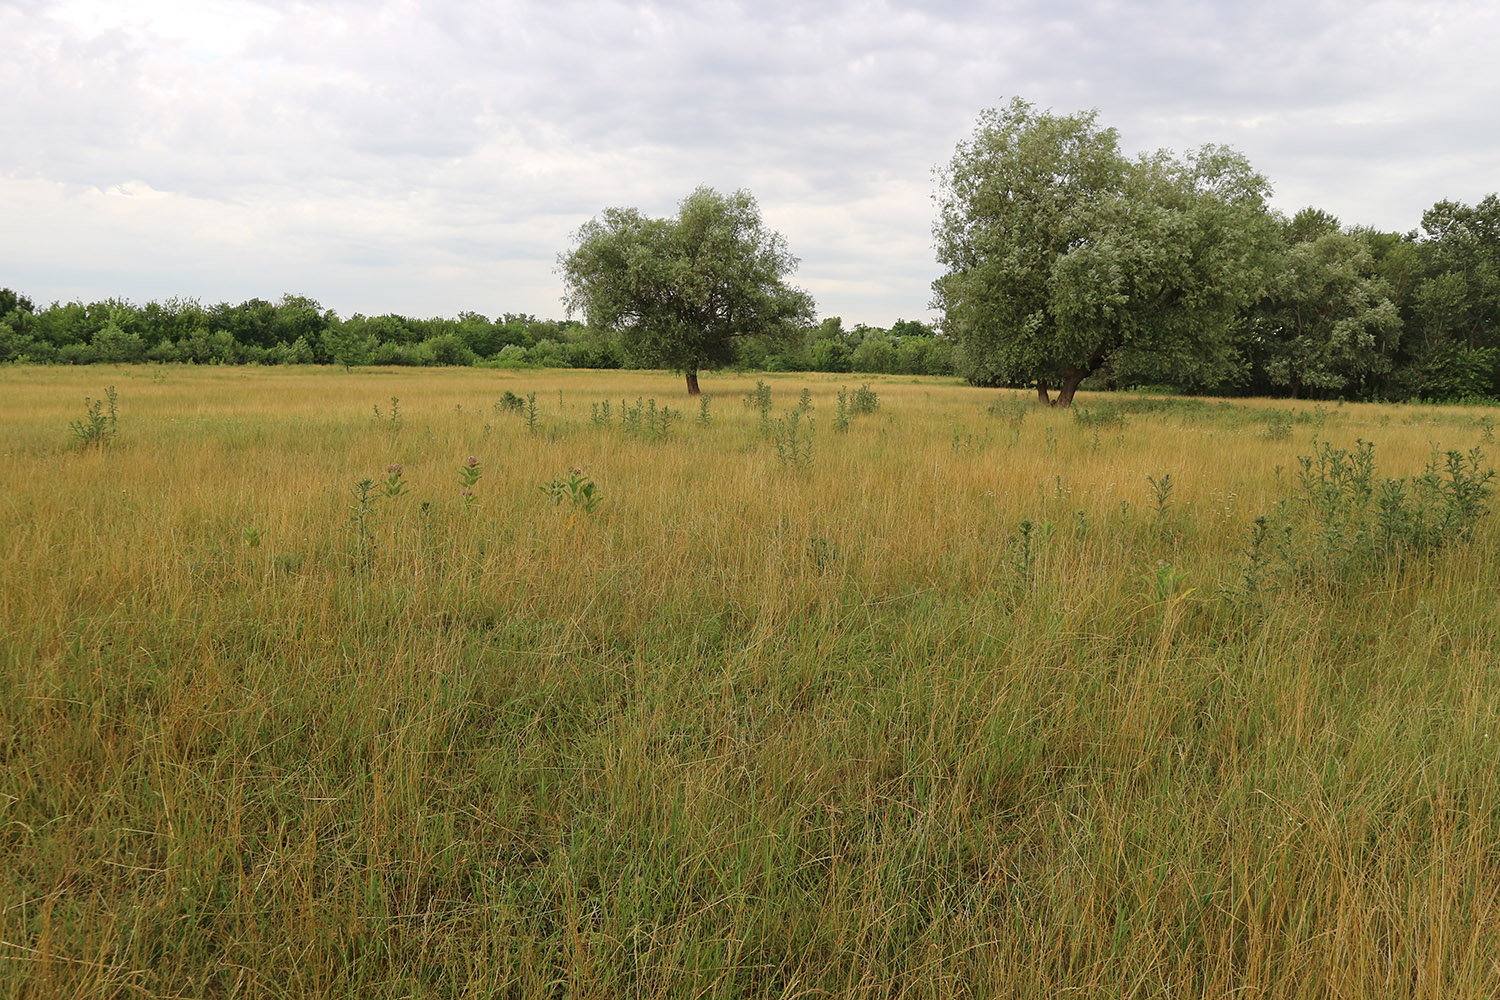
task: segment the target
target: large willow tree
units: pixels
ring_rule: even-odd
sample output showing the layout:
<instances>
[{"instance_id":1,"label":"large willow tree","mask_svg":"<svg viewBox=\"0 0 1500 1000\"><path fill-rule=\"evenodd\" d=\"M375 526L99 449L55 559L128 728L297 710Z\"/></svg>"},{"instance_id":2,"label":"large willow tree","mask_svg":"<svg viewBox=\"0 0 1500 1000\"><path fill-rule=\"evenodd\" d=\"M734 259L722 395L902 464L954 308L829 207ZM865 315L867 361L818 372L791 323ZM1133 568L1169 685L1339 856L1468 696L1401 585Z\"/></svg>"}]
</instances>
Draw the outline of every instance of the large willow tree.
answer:
<instances>
[{"instance_id":1,"label":"large willow tree","mask_svg":"<svg viewBox=\"0 0 1500 1000\"><path fill-rule=\"evenodd\" d=\"M1035 384L1041 402L1069 405L1080 382L1108 363L1180 377L1234 363L1231 333L1260 293L1277 238L1277 225L1265 207L1268 183L1231 149L1208 146L1179 160L1163 152L1130 160L1120 152L1116 130L1098 126L1094 111L1059 117L1018 99L1003 110L988 110L939 175L939 215L934 227L937 257L946 272L934 282L933 307L942 311L942 328L958 344L961 374L979 385Z\"/></svg>"}]
</instances>

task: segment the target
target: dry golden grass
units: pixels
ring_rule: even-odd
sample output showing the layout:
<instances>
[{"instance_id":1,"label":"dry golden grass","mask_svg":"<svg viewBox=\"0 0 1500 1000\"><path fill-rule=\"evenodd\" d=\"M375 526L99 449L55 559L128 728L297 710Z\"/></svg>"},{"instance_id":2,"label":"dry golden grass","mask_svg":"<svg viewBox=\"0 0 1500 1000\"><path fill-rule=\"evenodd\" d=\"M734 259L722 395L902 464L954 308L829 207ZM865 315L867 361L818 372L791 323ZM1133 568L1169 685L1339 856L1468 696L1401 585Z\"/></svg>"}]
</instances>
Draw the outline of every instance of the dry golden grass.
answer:
<instances>
[{"instance_id":1,"label":"dry golden grass","mask_svg":"<svg viewBox=\"0 0 1500 1000\"><path fill-rule=\"evenodd\" d=\"M1023 996L1491 997L1500 992L1500 632L1493 518L1443 551L1340 574L1268 577L1265 595L1244 593L1249 524L1298 491L1296 456L1373 439L1381 477L1419 474L1432 450L1487 444L1485 413L1461 408L1079 398L1092 423L1061 411L987 406L1010 395L929 379L871 378L880 407L835 430L835 393L863 377L765 375L779 417L810 387L815 425L809 467L785 468L743 398L757 377L705 376L712 422L702 427L678 377L652 373L7 368L0 382L0 996L996 997ZM75 448L68 426L109 383L119 387L119 431L106 448ZM626 437L618 411L641 396L684 411L662 442ZM538 486L580 467L605 494L597 514L550 503ZM350 488L400 462L411 492L375 501L362 542ZM494 405L504 391L536 393L537 431ZM481 463L472 510L459 497L459 465L471 454ZM607 399L613 422L596 427L589 406ZM1152 483L1173 482L1160 512Z\"/></svg>"}]
</instances>

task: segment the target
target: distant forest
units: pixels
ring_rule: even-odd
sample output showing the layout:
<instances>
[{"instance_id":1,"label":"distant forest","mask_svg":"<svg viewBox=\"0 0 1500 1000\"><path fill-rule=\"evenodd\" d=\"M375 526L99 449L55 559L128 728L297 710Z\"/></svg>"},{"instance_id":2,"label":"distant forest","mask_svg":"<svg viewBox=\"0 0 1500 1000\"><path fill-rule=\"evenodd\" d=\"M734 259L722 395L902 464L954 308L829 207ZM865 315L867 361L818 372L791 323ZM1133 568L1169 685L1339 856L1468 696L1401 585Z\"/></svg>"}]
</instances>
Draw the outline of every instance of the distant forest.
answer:
<instances>
[{"instance_id":1,"label":"distant forest","mask_svg":"<svg viewBox=\"0 0 1500 1000\"><path fill-rule=\"evenodd\" d=\"M508 313L492 319L470 311L453 318L412 318L394 314L341 318L309 297L288 294L273 302L259 299L208 306L183 298L137 305L116 298L93 303L55 303L39 310L28 297L0 288L0 362L47 364L129 363L394 365L405 366L565 367L607 369L653 367L646 360L632 358L615 335L572 320L560 321ZM736 366L745 370L851 372L932 375L953 375L952 347L927 324L899 319L888 329L857 325L847 329L838 316L806 329L794 343L767 343L748 338L737 345Z\"/></svg>"},{"instance_id":2,"label":"distant forest","mask_svg":"<svg viewBox=\"0 0 1500 1000\"><path fill-rule=\"evenodd\" d=\"M1101 370L1083 388L1136 388L1228 395L1447 401L1500 400L1500 197L1491 194L1474 207L1442 200L1424 214L1420 229L1402 234L1349 225L1313 208L1280 222L1284 249L1258 303L1246 311L1219 349L1208 381L1200 368L1179 379L1161 372ZM0 288L0 362L51 364L131 363L280 364L616 368L651 367L649 358L632 358L617 335L577 323L509 313L493 319L467 311L452 319L354 315L344 319L301 294L206 306L186 298L137 305L123 300L57 303L39 309L26 295ZM744 370L950 375L963 370L953 342L925 322L898 320L888 328L844 324L833 316L780 343L744 338L736 344L735 367Z\"/></svg>"}]
</instances>

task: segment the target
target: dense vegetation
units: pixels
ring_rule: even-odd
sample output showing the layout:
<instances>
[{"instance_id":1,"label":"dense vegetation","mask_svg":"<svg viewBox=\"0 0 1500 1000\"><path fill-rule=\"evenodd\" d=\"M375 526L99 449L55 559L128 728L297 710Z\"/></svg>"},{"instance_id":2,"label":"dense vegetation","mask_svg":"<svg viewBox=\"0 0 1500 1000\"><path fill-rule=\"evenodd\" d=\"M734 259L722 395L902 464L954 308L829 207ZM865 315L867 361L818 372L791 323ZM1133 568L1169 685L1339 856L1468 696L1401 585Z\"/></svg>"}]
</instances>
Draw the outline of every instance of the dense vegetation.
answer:
<instances>
[{"instance_id":1,"label":"dense vegetation","mask_svg":"<svg viewBox=\"0 0 1500 1000\"><path fill-rule=\"evenodd\" d=\"M1210 145L1177 158L1165 150L1131 159L1121 153L1117 132L1098 124L1095 113L1058 116L1017 99L1004 109L987 111L940 175L935 242L944 273L934 282L935 305L943 311L942 329L958 346L957 370L977 385L1036 386L1043 403L1056 388L1063 406L1086 378L1117 387L1148 384L1194 392L1378 399L1494 398L1500 390L1500 198L1492 194L1475 207L1441 201L1423 215L1421 231L1403 235L1349 227L1313 208L1286 219L1268 209L1269 184L1239 153Z\"/></svg>"},{"instance_id":2,"label":"dense vegetation","mask_svg":"<svg viewBox=\"0 0 1500 1000\"><path fill-rule=\"evenodd\" d=\"M200 364L323 364L421 366L560 367L609 369L645 367L649 362L631 354L622 340L572 320L556 321L509 313L493 319L468 311L453 319L417 319L396 315L339 317L310 298L288 294L274 302L259 299L208 306L182 299L142 306L115 299L92 303L56 303L42 309L10 289L0 289L0 361L42 364L173 362ZM748 370L849 372L951 375L951 345L922 322L899 320L888 329L859 325L847 329L837 316L799 332L791 341L746 340L738 345L732 366Z\"/></svg>"},{"instance_id":3,"label":"dense vegetation","mask_svg":"<svg viewBox=\"0 0 1500 1000\"><path fill-rule=\"evenodd\" d=\"M1162 152L1128 160L1092 113L1057 117L1019 101L985 115L941 175L936 244L944 274L933 284L937 326L900 319L889 328L845 327L837 316L811 325L811 300L782 282L796 264L780 237L762 226L753 197L699 189L670 221L614 208L579 230L573 250L559 258L570 302L596 325L516 315L415 319L394 315L340 317L303 295L206 306L195 301L59 303L41 309L17 292L0 288L0 362L87 364L137 362L619 368L668 366L687 373L710 369L962 375L975 385L1056 388L1066 403L1077 389L1150 387L1180 393L1363 400L1494 400L1500 397L1500 196L1489 194L1475 206L1440 200L1405 234L1346 224L1312 207L1286 219L1265 206L1269 184L1237 152L1210 145L1178 159Z\"/></svg>"},{"instance_id":4,"label":"dense vegetation","mask_svg":"<svg viewBox=\"0 0 1500 1000\"><path fill-rule=\"evenodd\" d=\"M1072 413L1034 407L1025 394L916 379L705 375L703 401L680 413L681 380L651 373L137 368L0 368L0 997L48 997L1492 997L1500 993L1500 565L1487 459L1496 423L1485 409L1365 404L1239 403L1080 393Z\"/></svg>"},{"instance_id":5,"label":"dense vegetation","mask_svg":"<svg viewBox=\"0 0 1500 1000\"><path fill-rule=\"evenodd\" d=\"M1474 206L1440 201L1424 214L1419 229L1399 234L1346 225L1311 208L1276 223L1276 242L1263 292L1211 352L1194 355L1196 364L1155 364L1139 355L1104 368L1083 384L1091 388L1149 386L1177 392L1360 399L1480 400L1500 398L1500 197L1490 195ZM0 289L0 361L76 364L160 361L221 364L467 365L628 368L650 363L632 355L619 338L574 322L463 313L455 319L416 319L394 315L340 317L304 296L205 306L189 299L139 305L117 300L59 303L40 308L18 293ZM743 370L955 374L954 343L927 324L902 319L887 329L844 325L834 316L785 341L748 339L738 344L731 366Z\"/></svg>"}]
</instances>

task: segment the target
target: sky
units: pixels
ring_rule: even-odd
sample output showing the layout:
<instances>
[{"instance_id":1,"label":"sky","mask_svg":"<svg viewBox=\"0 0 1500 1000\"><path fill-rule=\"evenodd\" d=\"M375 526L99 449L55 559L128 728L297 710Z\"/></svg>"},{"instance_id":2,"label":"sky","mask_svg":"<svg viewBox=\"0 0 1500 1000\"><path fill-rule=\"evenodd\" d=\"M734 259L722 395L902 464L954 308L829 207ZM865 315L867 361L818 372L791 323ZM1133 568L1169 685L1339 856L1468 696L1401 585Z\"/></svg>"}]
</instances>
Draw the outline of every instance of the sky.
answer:
<instances>
[{"instance_id":1,"label":"sky","mask_svg":"<svg viewBox=\"0 0 1500 1000\"><path fill-rule=\"evenodd\" d=\"M1288 214L1311 204L1349 223L1407 232L1438 199L1473 203L1500 186L1500 5L1491 0L1440 2L931 2L612 3L601 0L326 0L0 0L0 282L37 301L196 298L207 304L304 294L341 314L454 316L463 311L564 316L556 262L580 225L609 206L667 216L696 185L749 190L801 262L793 282L814 294L820 315L876 325L929 317L936 167L947 162L982 110L1019 97L1062 115L1093 108L1130 153L1224 143L1242 152L1273 184L1273 206Z\"/></svg>"}]
</instances>

